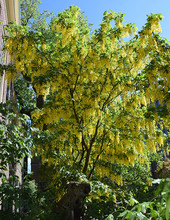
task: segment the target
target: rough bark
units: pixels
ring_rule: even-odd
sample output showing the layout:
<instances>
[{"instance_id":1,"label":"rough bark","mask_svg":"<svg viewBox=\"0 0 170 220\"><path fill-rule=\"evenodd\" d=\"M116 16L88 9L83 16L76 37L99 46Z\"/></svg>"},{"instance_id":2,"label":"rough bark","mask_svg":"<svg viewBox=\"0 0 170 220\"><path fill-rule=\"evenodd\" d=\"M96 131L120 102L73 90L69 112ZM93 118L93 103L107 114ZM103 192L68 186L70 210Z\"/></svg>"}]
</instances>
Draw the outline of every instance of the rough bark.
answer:
<instances>
[{"instance_id":1,"label":"rough bark","mask_svg":"<svg viewBox=\"0 0 170 220\"><path fill-rule=\"evenodd\" d=\"M86 207L85 208L84 201L86 197L90 191L90 183L70 182L66 185L68 186L67 191L67 193L62 197L60 201L56 204L55 205L53 209L53 212L63 211L64 214L63 219L64 220L78 220L83 219Z\"/></svg>"}]
</instances>

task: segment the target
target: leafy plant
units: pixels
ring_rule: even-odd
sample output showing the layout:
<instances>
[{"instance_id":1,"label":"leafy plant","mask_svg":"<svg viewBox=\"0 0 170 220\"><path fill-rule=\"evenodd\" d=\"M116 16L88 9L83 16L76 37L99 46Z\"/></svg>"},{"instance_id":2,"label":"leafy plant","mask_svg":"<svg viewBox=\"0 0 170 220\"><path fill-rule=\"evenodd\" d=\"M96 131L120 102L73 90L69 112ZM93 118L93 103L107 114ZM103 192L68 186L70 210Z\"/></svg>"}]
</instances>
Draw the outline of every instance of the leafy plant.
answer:
<instances>
[{"instance_id":1,"label":"leafy plant","mask_svg":"<svg viewBox=\"0 0 170 220\"><path fill-rule=\"evenodd\" d=\"M151 200L153 201L140 203L138 201L132 198L130 199L131 205L134 207L130 210L126 210L118 216L121 219L139 219L143 220L152 219L164 219L169 220L170 218L170 201L169 203L170 197L170 190L169 192L170 186L170 179L165 179L161 181L159 180L154 181L154 183L160 183L156 192L156 197Z\"/></svg>"},{"instance_id":2,"label":"leafy plant","mask_svg":"<svg viewBox=\"0 0 170 220\"><path fill-rule=\"evenodd\" d=\"M0 110L1 114L0 125L0 144L1 148L0 157L0 172L2 176L5 169L6 171L9 164L18 164L22 163L22 159L29 153L31 145L32 145L32 141L30 137L28 122L29 117L26 115L21 115L14 113L13 109L12 108L13 104L15 106L16 104L9 102L5 103L0 103Z\"/></svg>"}]
</instances>

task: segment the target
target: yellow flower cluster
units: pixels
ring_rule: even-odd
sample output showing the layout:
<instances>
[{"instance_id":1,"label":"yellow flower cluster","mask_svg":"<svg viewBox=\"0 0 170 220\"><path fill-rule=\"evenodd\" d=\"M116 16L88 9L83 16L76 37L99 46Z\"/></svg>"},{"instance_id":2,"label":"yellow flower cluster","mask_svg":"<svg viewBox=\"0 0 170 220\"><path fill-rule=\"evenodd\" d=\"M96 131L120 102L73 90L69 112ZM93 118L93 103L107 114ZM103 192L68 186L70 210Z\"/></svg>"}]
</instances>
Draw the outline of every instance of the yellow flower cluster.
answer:
<instances>
[{"instance_id":1,"label":"yellow flower cluster","mask_svg":"<svg viewBox=\"0 0 170 220\"><path fill-rule=\"evenodd\" d=\"M153 120L145 118L144 112L141 109L141 105L148 106L158 98L161 104L165 98L163 90L167 91L169 80L166 73L156 64L145 73L146 68L154 59L156 51L163 51L163 47L153 37L153 32L157 33L160 29L157 16L151 20L150 26L146 26L140 35L138 40L133 39L130 43L119 39L135 33L135 29L129 25L123 25L120 19L116 19L116 27L120 29L120 35L112 30L109 22L102 23L100 33L96 33L90 36L88 32L83 32L77 24L79 21L78 10L72 15L72 19L54 20L51 25L51 32L54 33L53 46L41 39L31 39L21 34L8 38L6 45L6 50L15 61L16 72L21 72L29 76L38 96L42 95L44 99L44 104L43 109L32 112L32 118L36 127L42 129L44 124L48 126L50 131L55 133L59 133L60 137L53 140L50 147L53 149L57 146L59 150L67 155L80 160L82 151L85 151L82 163L84 163L87 151L91 149L89 162L90 166L93 164L93 154L96 159L99 154L102 161L118 162L127 165L129 164L134 165L135 161L141 162L145 151L144 141L146 141L146 147L155 152L155 143L163 144L163 139L161 135L156 139L155 123ZM100 175L110 175L109 170L102 166L96 166L94 171ZM42 153L45 161L51 164L55 163L54 158L46 157L47 153ZM8 71L6 73L8 80L14 79L17 73ZM122 186L122 180L120 176L115 176L116 182ZM162 66L168 65L166 60L162 54ZM51 149L47 145L40 150L47 152ZM164 78L164 83L161 88L159 80ZM155 114L155 121L159 122L159 115ZM48 94L52 100L49 107L48 102ZM67 140L70 144L64 145ZM73 160L67 162L73 164ZM147 136L146 140L143 138Z\"/></svg>"}]
</instances>

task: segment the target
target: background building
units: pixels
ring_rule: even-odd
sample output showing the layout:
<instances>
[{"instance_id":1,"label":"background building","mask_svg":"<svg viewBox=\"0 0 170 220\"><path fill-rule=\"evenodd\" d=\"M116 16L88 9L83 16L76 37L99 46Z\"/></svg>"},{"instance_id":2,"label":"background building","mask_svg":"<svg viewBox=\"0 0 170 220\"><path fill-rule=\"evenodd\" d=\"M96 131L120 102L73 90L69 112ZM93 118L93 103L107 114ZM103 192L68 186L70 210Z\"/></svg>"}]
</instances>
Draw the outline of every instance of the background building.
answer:
<instances>
[{"instance_id":1,"label":"background building","mask_svg":"<svg viewBox=\"0 0 170 220\"><path fill-rule=\"evenodd\" d=\"M3 37L5 33L5 31L4 26L13 21L14 21L18 24L20 24L20 0L0 0L0 64L4 65L8 65L10 62L10 58L8 54L4 54L2 50L3 46ZM0 104L1 102L5 103L7 99L8 100L14 100L15 96L14 95L14 86L12 81L8 87L6 80L5 79L5 71L3 71L3 75L0 75ZM15 164L16 165L9 164L8 167L8 171L5 172L6 176L8 177L10 173L14 172L19 176L21 183L22 181L22 176L21 167Z\"/></svg>"},{"instance_id":2,"label":"background building","mask_svg":"<svg viewBox=\"0 0 170 220\"><path fill-rule=\"evenodd\" d=\"M3 54L2 50L3 44L3 35L5 34L4 25L6 25L10 22L14 21L18 24L20 24L20 1L18 0L0 0L0 64L7 64L10 62L10 58L7 54ZM5 80L5 72L0 78L0 102L4 102L7 100L5 99L10 99L10 95L7 96L7 84Z\"/></svg>"}]
</instances>

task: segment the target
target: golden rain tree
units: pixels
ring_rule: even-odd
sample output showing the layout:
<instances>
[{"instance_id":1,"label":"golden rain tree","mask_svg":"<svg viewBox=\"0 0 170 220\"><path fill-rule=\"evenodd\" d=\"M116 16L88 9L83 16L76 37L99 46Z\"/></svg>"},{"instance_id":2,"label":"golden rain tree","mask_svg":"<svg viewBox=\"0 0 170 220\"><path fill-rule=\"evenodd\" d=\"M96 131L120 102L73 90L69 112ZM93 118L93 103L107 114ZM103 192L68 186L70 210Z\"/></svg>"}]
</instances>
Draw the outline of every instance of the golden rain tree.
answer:
<instances>
[{"instance_id":1,"label":"golden rain tree","mask_svg":"<svg viewBox=\"0 0 170 220\"><path fill-rule=\"evenodd\" d=\"M163 144L163 137L162 132L158 130L156 124L159 123L168 127L167 113L161 116L157 110L153 111L148 110L158 99L161 107L168 106L168 87L169 81L168 74L169 46L167 42L159 37L161 30L159 22L163 17L159 14L151 14L142 30L137 33L134 24L123 24L124 18L123 14L109 10L105 12L99 29L92 32L78 7L70 6L70 8L53 17L48 27L38 31L31 31L29 27L15 26L9 26L5 49L14 61L14 69L7 70L8 82L21 74L30 81L36 95L37 103L37 108L31 112L32 126L45 132L46 138L37 144L37 152L41 154L42 162L56 167L60 164L69 164L85 174L90 179L93 174L100 176L106 175L121 185L122 181L121 176L114 172L114 163L133 165L135 161L142 163L147 163L146 149L156 152L157 148Z\"/></svg>"}]
</instances>

